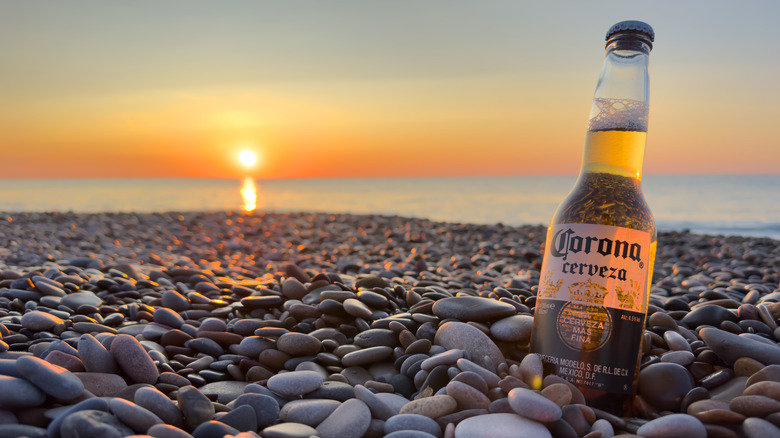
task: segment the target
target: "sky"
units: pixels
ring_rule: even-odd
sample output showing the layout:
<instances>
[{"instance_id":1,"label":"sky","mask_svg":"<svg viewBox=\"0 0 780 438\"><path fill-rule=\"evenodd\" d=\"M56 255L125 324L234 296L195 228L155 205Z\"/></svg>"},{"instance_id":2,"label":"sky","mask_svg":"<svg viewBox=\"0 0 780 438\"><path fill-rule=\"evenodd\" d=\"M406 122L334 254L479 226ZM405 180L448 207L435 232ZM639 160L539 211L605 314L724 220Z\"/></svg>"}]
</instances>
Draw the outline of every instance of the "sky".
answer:
<instances>
[{"instance_id":1,"label":"sky","mask_svg":"<svg viewBox=\"0 0 780 438\"><path fill-rule=\"evenodd\" d=\"M631 18L645 21L654 27L657 39L650 57L650 114L644 174L751 174L780 172L780 145L776 134L780 97L780 25L780 1L570 1L446 0L340 1L68 0L0 0L0 178L120 178L133 177L264 178L463 176L576 174L579 170L591 101L604 56L604 34L613 23ZM245 169L237 158L243 149L257 153L258 163Z\"/></svg>"}]
</instances>

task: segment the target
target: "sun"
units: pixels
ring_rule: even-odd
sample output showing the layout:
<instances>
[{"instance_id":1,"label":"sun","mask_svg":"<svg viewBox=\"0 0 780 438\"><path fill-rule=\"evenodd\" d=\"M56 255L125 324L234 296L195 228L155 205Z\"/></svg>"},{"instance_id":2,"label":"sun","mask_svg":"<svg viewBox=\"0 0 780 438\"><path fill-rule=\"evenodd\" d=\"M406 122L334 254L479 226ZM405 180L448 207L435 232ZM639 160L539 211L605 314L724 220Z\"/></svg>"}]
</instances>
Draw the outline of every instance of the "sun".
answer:
<instances>
[{"instance_id":1,"label":"sun","mask_svg":"<svg viewBox=\"0 0 780 438\"><path fill-rule=\"evenodd\" d=\"M258 160L257 154L250 150L242 150L239 154L238 158L240 163L244 166L248 168L254 167Z\"/></svg>"}]
</instances>

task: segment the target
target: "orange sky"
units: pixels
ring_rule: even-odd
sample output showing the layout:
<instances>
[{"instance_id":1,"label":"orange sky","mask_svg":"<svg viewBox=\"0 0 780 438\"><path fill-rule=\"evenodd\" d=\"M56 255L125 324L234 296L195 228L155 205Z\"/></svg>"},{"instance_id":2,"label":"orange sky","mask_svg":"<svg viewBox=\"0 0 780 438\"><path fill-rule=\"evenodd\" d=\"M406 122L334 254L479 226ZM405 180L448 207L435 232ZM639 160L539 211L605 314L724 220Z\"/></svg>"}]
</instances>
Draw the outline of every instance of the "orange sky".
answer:
<instances>
[{"instance_id":1,"label":"orange sky","mask_svg":"<svg viewBox=\"0 0 780 438\"><path fill-rule=\"evenodd\" d=\"M777 173L780 151L775 129L778 110L780 63L774 54L780 40L780 29L772 22L780 10L777 4L698 1L621 2L567 2L567 7L508 1L388 2L231 2L231 9L203 1L111 3L75 0L66 4L56 1L18 2L0 0L0 51L5 59L0 74L0 178L139 177L186 177L233 178L247 173L236 160L240 149L252 149L262 158L251 174L259 178L574 174L579 168L587 117L603 57L603 34L612 23L625 19L643 19L655 27L657 38L651 58L651 110L645 173Z\"/></svg>"}]
</instances>

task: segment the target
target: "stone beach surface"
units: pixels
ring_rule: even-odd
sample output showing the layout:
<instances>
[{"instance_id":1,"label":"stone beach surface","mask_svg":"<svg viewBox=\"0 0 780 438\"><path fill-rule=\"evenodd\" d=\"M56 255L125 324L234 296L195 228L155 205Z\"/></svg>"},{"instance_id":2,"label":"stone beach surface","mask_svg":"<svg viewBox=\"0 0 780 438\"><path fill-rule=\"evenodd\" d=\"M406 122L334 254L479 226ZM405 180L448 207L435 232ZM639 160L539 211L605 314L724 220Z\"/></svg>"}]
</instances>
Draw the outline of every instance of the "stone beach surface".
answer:
<instances>
[{"instance_id":1,"label":"stone beach surface","mask_svg":"<svg viewBox=\"0 0 780 438\"><path fill-rule=\"evenodd\" d=\"M660 232L638 386L631 416L619 417L587 405L580 391L560 377L543 375L541 357L528 353L546 228L542 226L469 225L388 216L292 213L191 212L147 214L0 213L0 437L78 437L93 436L325 438L396 437L514 437L607 438L612 436L750 438L780 437L780 242L772 239L697 235L684 231Z\"/></svg>"}]
</instances>

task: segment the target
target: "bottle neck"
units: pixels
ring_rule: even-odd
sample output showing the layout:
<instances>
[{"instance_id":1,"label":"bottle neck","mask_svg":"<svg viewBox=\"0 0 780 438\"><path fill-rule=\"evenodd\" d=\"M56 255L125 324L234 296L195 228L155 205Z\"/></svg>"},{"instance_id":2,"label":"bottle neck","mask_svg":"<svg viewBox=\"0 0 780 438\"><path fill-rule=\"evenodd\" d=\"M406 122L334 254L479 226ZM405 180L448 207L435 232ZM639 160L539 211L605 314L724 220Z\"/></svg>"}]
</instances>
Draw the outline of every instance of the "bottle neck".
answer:
<instances>
[{"instance_id":1,"label":"bottle neck","mask_svg":"<svg viewBox=\"0 0 780 438\"><path fill-rule=\"evenodd\" d=\"M612 39L607 43L605 60L595 93L591 110L581 173L610 173L633 178L639 182L641 178L645 146L649 108L648 103L648 62L650 46L642 40L623 35Z\"/></svg>"}]
</instances>

